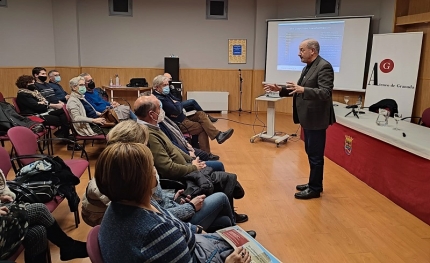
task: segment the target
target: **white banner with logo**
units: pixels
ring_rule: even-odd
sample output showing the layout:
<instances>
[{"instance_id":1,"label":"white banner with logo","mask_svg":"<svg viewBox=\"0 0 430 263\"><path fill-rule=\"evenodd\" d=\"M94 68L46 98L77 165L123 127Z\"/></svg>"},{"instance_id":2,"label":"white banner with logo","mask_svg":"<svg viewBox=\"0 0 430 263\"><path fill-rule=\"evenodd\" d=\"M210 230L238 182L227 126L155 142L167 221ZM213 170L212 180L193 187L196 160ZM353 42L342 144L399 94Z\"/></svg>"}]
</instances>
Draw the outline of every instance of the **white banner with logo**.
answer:
<instances>
[{"instance_id":1,"label":"white banner with logo","mask_svg":"<svg viewBox=\"0 0 430 263\"><path fill-rule=\"evenodd\" d=\"M393 99L397 102L399 112L405 117L411 116L412 112L416 87L418 71L419 67L423 34L422 32L412 32L410 33L377 34L373 36L373 44L367 82L365 101L365 107L368 107L375 103L387 98Z\"/></svg>"}]
</instances>

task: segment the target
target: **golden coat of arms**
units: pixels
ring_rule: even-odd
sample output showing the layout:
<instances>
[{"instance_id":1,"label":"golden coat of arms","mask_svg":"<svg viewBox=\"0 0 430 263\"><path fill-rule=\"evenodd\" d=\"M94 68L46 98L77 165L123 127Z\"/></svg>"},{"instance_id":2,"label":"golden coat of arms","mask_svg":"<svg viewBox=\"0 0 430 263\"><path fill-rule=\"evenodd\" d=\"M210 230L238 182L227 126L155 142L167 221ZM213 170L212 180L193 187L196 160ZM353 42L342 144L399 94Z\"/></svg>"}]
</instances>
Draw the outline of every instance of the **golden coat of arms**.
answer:
<instances>
[{"instance_id":1,"label":"golden coat of arms","mask_svg":"<svg viewBox=\"0 0 430 263\"><path fill-rule=\"evenodd\" d=\"M345 146L344 144L345 153L348 155L350 155L352 151L352 146L353 138L351 136L345 135Z\"/></svg>"}]
</instances>

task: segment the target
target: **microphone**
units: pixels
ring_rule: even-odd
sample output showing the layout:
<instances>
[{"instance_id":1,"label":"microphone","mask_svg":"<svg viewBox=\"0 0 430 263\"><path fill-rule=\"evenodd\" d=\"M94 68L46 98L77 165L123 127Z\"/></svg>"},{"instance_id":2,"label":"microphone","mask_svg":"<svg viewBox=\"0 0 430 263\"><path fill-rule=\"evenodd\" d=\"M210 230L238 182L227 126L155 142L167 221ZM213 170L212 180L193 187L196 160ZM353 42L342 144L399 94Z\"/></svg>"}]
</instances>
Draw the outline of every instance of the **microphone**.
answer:
<instances>
[{"instance_id":1,"label":"microphone","mask_svg":"<svg viewBox=\"0 0 430 263\"><path fill-rule=\"evenodd\" d=\"M241 71L241 69L238 69L238 71Z\"/></svg>"}]
</instances>

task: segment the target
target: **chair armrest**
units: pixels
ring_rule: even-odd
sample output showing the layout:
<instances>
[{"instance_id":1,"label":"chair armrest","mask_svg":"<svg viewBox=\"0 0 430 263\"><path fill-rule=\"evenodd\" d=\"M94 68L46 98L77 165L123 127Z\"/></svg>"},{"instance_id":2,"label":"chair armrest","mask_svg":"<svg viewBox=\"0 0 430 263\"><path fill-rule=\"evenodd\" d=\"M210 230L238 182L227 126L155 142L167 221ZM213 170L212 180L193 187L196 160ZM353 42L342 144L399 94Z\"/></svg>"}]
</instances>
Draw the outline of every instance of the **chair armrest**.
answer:
<instances>
[{"instance_id":1,"label":"chair armrest","mask_svg":"<svg viewBox=\"0 0 430 263\"><path fill-rule=\"evenodd\" d=\"M418 123L417 121L418 125L420 123L422 118L420 117L410 116L412 117L405 117L400 120L412 119L410 120L414 119L418 119Z\"/></svg>"},{"instance_id":2,"label":"chair armrest","mask_svg":"<svg viewBox=\"0 0 430 263\"><path fill-rule=\"evenodd\" d=\"M161 179L160 177L160 185L162 189L173 189L176 191L183 189L185 190L186 189L186 185L183 183L179 181L168 179Z\"/></svg>"},{"instance_id":3,"label":"chair armrest","mask_svg":"<svg viewBox=\"0 0 430 263\"><path fill-rule=\"evenodd\" d=\"M15 162L14 161L22 159L31 159L35 158L40 159L48 156L49 155L39 154L36 154L32 155L23 155L17 156L10 158L11 164L12 162L12 167L16 175L21 168L22 168L22 164L19 162L17 162L19 167L19 169L15 166Z\"/></svg>"}]
</instances>

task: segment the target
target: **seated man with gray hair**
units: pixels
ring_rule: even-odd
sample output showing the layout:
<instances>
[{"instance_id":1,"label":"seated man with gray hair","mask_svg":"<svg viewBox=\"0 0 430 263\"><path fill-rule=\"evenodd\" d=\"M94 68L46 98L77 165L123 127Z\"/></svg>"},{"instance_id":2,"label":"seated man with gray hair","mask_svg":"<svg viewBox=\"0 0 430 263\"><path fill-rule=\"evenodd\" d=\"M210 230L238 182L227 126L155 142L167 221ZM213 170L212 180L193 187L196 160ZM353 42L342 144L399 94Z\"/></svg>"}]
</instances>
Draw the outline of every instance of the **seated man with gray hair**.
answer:
<instances>
[{"instance_id":1,"label":"seated man with gray hair","mask_svg":"<svg viewBox=\"0 0 430 263\"><path fill-rule=\"evenodd\" d=\"M184 113L182 104L170 94L169 79L162 75L157 75L153 81L153 93L161 102L166 115L177 124L183 133L188 133L192 135L197 135L200 149L208 153L211 153L209 141L208 137L212 140L216 139L220 145L230 138L234 131L232 128L224 132L219 131L212 123L204 112L198 111L193 115L187 117Z\"/></svg>"},{"instance_id":2,"label":"seated man with gray hair","mask_svg":"<svg viewBox=\"0 0 430 263\"><path fill-rule=\"evenodd\" d=\"M87 73L81 73L79 76L84 78L85 82L86 91L84 96L87 101L93 106L96 111L100 112L104 112L106 109L111 108L116 112L120 120L124 120L128 119L137 120L137 118L129 106L122 105L115 101L110 102L102 98L99 93L96 89L96 86L91 75Z\"/></svg>"}]
</instances>

